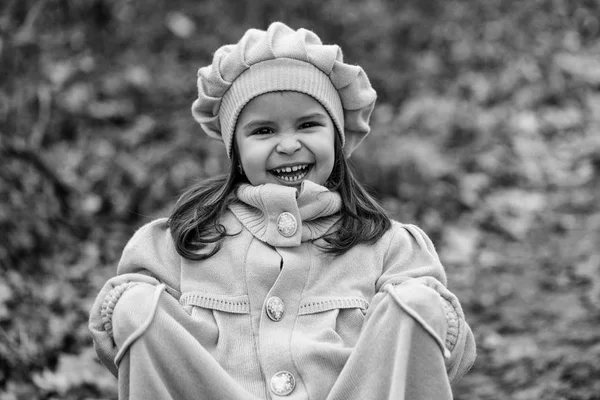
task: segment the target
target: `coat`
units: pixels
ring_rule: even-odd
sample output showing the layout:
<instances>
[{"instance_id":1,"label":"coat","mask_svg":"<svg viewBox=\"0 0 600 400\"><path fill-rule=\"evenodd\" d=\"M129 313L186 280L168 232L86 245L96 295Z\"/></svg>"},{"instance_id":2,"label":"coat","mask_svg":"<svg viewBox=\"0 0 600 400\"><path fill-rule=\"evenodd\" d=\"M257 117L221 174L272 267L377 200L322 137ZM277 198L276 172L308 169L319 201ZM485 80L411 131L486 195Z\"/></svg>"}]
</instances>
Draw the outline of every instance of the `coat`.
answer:
<instances>
[{"instance_id":1,"label":"coat","mask_svg":"<svg viewBox=\"0 0 600 400\"><path fill-rule=\"evenodd\" d=\"M197 368L207 382L185 381L204 388L213 380L225 379L228 386L257 399L283 395L293 398L325 399L335 390L344 392L355 377L342 384L337 383L355 353L367 351L360 364L378 350L391 355L399 347L397 333L411 321L428 343L426 352L434 352L440 382L452 383L466 373L475 360L475 342L458 300L446 287L446 274L430 239L416 226L392 221L392 227L376 243L359 244L340 256L324 253L322 236L337 225L341 201L339 195L311 182L305 182L299 195L294 188L276 185L242 186L237 191L237 197L220 221L231 235L224 238L221 249L207 260L193 261L181 257L176 251L166 219L155 220L139 229L125 247L116 276L108 281L98 295L90 316L90 328L99 358L119 379L119 390L123 398L135 398L136 387L148 387L148 375L136 378L132 372L136 363L164 363L184 374ZM367 371L388 373L389 362L375 358ZM388 340L375 330L365 328L371 318L377 329L392 329ZM138 341L141 353L133 353L132 348ZM369 351L357 348L364 340ZM378 318L372 314L393 315Z\"/></svg>"}]
</instances>

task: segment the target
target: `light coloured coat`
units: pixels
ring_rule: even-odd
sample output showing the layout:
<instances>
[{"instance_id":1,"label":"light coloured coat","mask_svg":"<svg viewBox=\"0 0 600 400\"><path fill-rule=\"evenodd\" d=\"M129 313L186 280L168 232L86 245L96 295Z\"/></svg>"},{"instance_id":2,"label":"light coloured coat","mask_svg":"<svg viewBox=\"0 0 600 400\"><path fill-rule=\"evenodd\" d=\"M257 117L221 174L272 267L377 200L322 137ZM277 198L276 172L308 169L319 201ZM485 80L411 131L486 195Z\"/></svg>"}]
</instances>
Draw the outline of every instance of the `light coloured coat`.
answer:
<instances>
[{"instance_id":1,"label":"light coloured coat","mask_svg":"<svg viewBox=\"0 0 600 400\"><path fill-rule=\"evenodd\" d=\"M116 376L119 363L132 343L142 334L142 321L131 329L118 346L112 334L118 323L111 318L121 297L133 283L162 284L185 312L189 321L204 333L195 339L240 386L258 398L268 398L270 378L279 371L288 371L296 377L296 398L324 399L332 388L362 334L367 311L385 291L410 283L406 288L424 286L434 289L438 295L433 304L413 304L415 319L434 337L440 352L446 356L446 371L450 383L459 378L474 364L475 342L458 300L446 287L446 275L431 241L418 227L393 221L391 229L376 243L358 245L339 257L326 253L318 246L326 244L320 237L335 226L339 218L340 200L339 195L306 181L299 196L294 189L276 185L244 186L237 191L238 201L231 205L221 222L232 235L225 238L220 251L204 261L190 261L178 255L165 218L156 220L139 229L126 246L119 264L117 276L108 281L98 296L90 317L90 327L99 357ZM272 297L282 299L285 313L280 321L272 321L264 310ZM292 214L297 225L293 234L282 235L280 214ZM441 306L443 320L432 320L434 314L426 310ZM136 314L134 304L125 314ZM178 360L169 360L176 367Z\"/></svg>"}]
</instances>

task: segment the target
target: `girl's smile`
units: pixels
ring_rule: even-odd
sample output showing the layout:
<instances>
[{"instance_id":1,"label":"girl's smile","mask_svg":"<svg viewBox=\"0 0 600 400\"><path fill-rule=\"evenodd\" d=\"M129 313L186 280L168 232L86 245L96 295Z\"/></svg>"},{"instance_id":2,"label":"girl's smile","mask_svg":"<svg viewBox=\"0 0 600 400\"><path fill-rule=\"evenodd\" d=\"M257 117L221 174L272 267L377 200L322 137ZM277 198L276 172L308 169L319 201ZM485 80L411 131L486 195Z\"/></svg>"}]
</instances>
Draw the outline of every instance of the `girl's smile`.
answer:
<instances>
[{"instance_id":1,"label":"girl's smile","mask_svg":"<svg viewBox=\"0 0 600 400\"><path fill-rule=\"evenodd\" d=\"M244 174L252 185L271 183L292 186L299 186L303 180L308 179L320 185L324 185L332 172L335 158L334 151L335 128L329 115L320 103L310 96L298 92L286 91L266 93L251 100L243 109L238 119L235 131L235 142Z\"/></svg>"},{"instance_id":2,"label":"girl's smile","mask_svg":"<svg viewBox=\"0 0 600 400\"><path fill-rule=\"evenodd\" d=\"M287 183L298 183L302 181L308 174L310 170L311 164L299 164L301 165L285 166L278 168L271 169L270 171L277 179L282 180L284 184Z\"/></svg>"}]
</instances>

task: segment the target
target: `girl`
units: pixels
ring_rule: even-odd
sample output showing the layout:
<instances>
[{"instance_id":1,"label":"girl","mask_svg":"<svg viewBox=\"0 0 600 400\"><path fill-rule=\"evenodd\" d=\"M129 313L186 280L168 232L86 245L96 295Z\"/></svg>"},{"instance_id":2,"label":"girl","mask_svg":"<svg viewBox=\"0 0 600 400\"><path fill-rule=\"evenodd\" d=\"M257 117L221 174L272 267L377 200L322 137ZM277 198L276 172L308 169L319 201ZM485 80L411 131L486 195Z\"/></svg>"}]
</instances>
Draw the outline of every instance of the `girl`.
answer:
<instances>
[{"instance_id":1,"label":"girl","mask_svg":"<svg viewBox=\"0 0 600 400\"><path fill-rule=\"evenodd\" d=\"M346 159L369 131L368 121L377 97L361 67L345 64L336 45L323 45L315 33L302 29L295 31L281 23L274 23L265 31L249 29L237 44L224 46L215 53L212 64L198 71L199 96L191 108L195 118L209 135L222 140L232 164L228 175L200 183L182 196L169 219L157 219L138 230L125 248L116 275L104 285L91 311L90 327L99 358L118 378L120 399L417 399L451 399L450 385L467 371L475 359L475 341L456 297L446 289L446 275L430 240L419 228L390 220L354 177Z\"/></svg>"}]
</instances>

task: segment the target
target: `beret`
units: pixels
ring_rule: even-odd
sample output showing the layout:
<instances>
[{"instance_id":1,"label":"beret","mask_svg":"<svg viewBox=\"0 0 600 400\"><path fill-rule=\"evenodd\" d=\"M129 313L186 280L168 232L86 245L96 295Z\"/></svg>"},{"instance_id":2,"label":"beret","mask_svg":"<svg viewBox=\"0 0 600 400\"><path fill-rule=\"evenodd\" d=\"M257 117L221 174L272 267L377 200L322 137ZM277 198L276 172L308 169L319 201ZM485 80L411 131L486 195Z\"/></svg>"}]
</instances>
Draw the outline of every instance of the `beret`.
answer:
<instances>
[{"instance_id":1,"label":"beret","mask_svg":"<svg viewBox=\"0 0 600 400\"><path fill-rule=\"evenodd\" d=\"M336 45L325 45L314 32L304 29L293 30L282 22L274 22L266 30L248 29L238 43L222 46L214 54L212 64L198 69L198 97L192 105L192 115L209 136L223 141L231 158L232 142L238 117L245 105L254 98L269 92L290 90L307 94L319 101L332 118L342 141L344 152L349 156L370 131L369 120L377 95L363 69L359 66L344 63L341 48Z\"/></svg>"}]
</instances>

